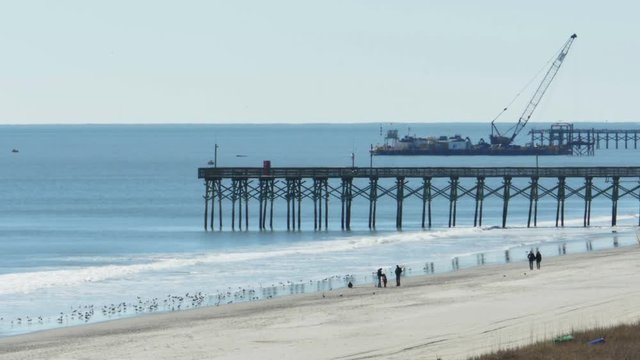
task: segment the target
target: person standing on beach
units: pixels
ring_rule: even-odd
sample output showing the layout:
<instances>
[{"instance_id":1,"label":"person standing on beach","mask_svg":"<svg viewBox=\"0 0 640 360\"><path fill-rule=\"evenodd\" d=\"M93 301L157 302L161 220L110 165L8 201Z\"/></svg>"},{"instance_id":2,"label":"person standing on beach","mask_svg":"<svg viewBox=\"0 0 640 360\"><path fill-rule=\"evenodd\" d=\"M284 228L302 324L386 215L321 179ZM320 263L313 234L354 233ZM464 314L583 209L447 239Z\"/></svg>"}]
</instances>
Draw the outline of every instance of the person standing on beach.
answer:
<instances>
[{"instance_id":1,"label":"person standing on beach","mask_svg":"<svg viewBox=\"0 0 640 360\"><path fill-rule=\"evenodd\" d=\"M533 252L533 250L531 250L528 255L529 264L530 268L530 270L533 270L533 264L536 257Z\"/></svg>"},{"instance_id":2,"label":"person standing on beach","mask_svg":"<svg viewBox=\"0 0 640 360\"><path fill-rule=\"evenodd\" d=\"M541 265L542 256L538 249L536 252L536 253L535 257L537 269L540 269L540 263Z\"/></svg>"},{"instance_id":3,"label":"person standing on beach","mask_svg":"<svg viewBox=\"0 0 640 360\"><path fill-rule=\"evenodd\" d=\"M395 286L400 286L400 277L403 271L402 268L401 269L399 265L397 265L395 270L396 280L397 285Z\"/></svg>"},{"instance_id":4,"label":"person standing on beach","mask_svg":"<svg viewBox=\"0 0 640 360\"><path fill-rule=\"evenodd\" d=\"M387 277L385 273L382 273L381 277L382 279L383 287L387 288Z\"/></svg>"},{"instance_id":5,"label":"person standing on beach","mask_svg":"<svg viewBox=\"0 0 640 360\"><path fill-rule=\"evenodd\" d=\"M377 271L377 281L378 279L377 286L378 288L382 287L381 283L382 275L382 268L379 268Z\"/></svg>"}]
</instances>

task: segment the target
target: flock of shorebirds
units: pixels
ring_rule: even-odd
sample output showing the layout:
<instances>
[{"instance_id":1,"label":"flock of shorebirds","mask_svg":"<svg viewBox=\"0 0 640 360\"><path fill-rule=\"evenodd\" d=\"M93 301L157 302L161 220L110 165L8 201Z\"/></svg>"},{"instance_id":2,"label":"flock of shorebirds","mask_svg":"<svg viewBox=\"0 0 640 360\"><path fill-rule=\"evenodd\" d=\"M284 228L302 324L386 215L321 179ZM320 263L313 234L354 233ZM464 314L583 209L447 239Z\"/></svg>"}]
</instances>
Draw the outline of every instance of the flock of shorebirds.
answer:
<instances>
[{"instance_id":1,"label":"flock of shorebirds","mask_svg":"<svg viewBox=\"0 0 640 360\"><path fill-rule=\"evenodd\" d=\"M222 304L228 304L265 299L291 294L300 294L313 291L329 291L336 287L343 287L350 282L354 283L356 279L351 275L345 276L335 276L316 281L302 282L281 282L257 289L239 287L235 289L229 288L225 292L218 291L214 294L208 294L201 292L187 293L183 295L168 295L164 298L157 298L144 299L138 296L135 301L100 306L86 305L72 308L67 312L61 312L56 316L45 317L41 316L34 317L28 316L6 319L0 316L0 329L5 326L13 328L24 326L49 325L75 325L92 321L101 321L147 313L175 311L190 309L206 306L218 306Z\"/></svg>"}]
</instances>

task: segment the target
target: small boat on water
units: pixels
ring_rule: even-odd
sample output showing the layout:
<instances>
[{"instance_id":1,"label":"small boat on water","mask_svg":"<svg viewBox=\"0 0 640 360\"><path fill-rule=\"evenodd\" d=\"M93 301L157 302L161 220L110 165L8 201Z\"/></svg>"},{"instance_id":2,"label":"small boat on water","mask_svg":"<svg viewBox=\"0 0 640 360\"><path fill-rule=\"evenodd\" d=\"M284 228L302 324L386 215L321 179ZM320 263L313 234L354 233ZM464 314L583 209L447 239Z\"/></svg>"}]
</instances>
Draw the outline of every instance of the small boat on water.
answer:
<instances>
[{"instance_id":1,"label":"small boat on water","mask_svg":"<svg viewBox=\"0 0 640 360\"><path fill-rule=\"evenodd\" d=\"M13 148L11 152L14 153L19 153L19 150L14 148L14 150Z\"/></svg>"}]
</instances>

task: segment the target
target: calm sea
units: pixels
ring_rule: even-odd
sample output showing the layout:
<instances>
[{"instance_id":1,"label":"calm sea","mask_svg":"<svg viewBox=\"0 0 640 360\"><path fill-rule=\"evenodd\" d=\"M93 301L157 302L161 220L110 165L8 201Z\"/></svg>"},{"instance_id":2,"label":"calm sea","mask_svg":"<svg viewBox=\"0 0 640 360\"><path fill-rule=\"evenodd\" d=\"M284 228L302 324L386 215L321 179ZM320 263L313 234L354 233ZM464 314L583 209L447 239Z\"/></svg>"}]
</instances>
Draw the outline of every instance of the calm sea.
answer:
<instances>
[{"instance_id":1,"label":"calm sea","mask_svg":"<svg viewBox=\"0 0 640 360\"><path fill-rule=\"evenodd\" d=\"M581 228L583 205L575 196L567 202L566 228L554 228L556 203L551 200L541 203L537 230L526 230L526 206L511 206L508 229L499 229L501 204L498 200L487 200L483 228L473 228L473 202L460 201L457 228L449 229L445 210L435 215L433 229L420 230L420 208L406 202L404 231L396 232L393 200L379 202L378 231L367 231L368 202L355 200L351 232L340 232L339 202L332 203L329 231L313 232L311 204L303 203L303 231L286 232L285 203L276 203L275 231L259 232L254 218L249 231L231 231L226 217L224 231L203 232L203 182L197 178L197 169L214 158L214 145L218 144L218 166L261 166L263 160L270 160L273 166L351 166L353 152L355 166L432 166L536 166L536 157L369 157L369 146L382 142L382 132L396 127L400 134L469 136L475 143L490 132L488 124L373 124L337 125L118 125L0 126L0 336L128 316L155 311L166 311L312 291L325 291L345 284L346 279L361 284L371 284L371 273L381 266L388 271L398 263L406 267L408 275L424 274L432 262L436 272L451 271L453 259L457 257L461 267L504 261L504 250L510 250L512 261L521 261L530 247L539 247L545 256L557 256L563 245L570 252L636 243L638 200L621 201L617 229L609 227L611 204L606 199L593 202L592 228ZM539 157L539 166L640 166L637 150L597 150L594 157ZM637 124L575 124L579 127L634 128ZM251 203L252 212L257 212L257 203ZM523 143L528 135L524 134L517 141ZM443 200L434 207L449 205ZM549 124L535 124L544 129Z\"/></svg>"}]
</instances>

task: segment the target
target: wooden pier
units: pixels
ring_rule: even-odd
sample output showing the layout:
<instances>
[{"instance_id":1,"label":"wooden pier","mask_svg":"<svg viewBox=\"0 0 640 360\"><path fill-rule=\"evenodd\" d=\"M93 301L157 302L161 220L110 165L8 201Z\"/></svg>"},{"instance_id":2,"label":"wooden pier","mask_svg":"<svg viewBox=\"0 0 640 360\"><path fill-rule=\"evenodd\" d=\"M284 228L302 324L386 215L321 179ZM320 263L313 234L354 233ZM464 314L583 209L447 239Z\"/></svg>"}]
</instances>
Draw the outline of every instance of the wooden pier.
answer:
<instances>
[{"instance_id":1,"label":"wooden pier","mask_svg":"<svg viewBox=\"0 0 640 360\"><path fill-rule=\"evenodd\" d=\"M531 144L539 145L560 146L569 146L573 155L582 155L593 156L596 149L619 149L623 147L625 149L638 149L638 145L640 141L640 129L604 129L588 128L584 129L576 128L570 123L558 123L553 125L548 129L533 129L529 131L531 138Z\"/></svg>"},{"instance_id":2,"label":"wooden pier","mask_svg":"<svg viewBox=\"0 0 640 360\"><path fill-rule=\"evenodd\" d=\"M340 229L351 230L353 202L360 200L368 203L368 229L376 229L378 201L383 198L395 199L395 226L401 230L404 221L403 214L405 199L420 200L421 218L409 220L418 221L422 228L431 228L433 212L448 212L448 227L456 227L458 201L467 198L474 202L473 226L482 226L484 203L488 198L497 198L501 203L500 227L506 227L512 199L519 197L528 200L517 204L528 206L527 227L537 226L539 200L546 198L555 202L555 226L565 226L565 201L576 197L583 205L583 226L590 226L593 199L606 201L611 210L611 225L616 226L619 200L624 199L635 202L636 215L640 215L640 167L410 167L402 168L316 167L274 168L266 167L254 167L198 168L198 178L205 181L204 210L204 229L223 229L224 210L230 215L230 229L249 229L250 215L257 218L257 230L274 229L274 208L276 201L286 203L286 230L301 230L303 201L313 206L313 230L329 229L330 199L340 201ZM432 201L438 197L448 200L448 209L432 208ZM250 201L257 205L256 214L248 212Z\"/></svg>"}]
</instances>

